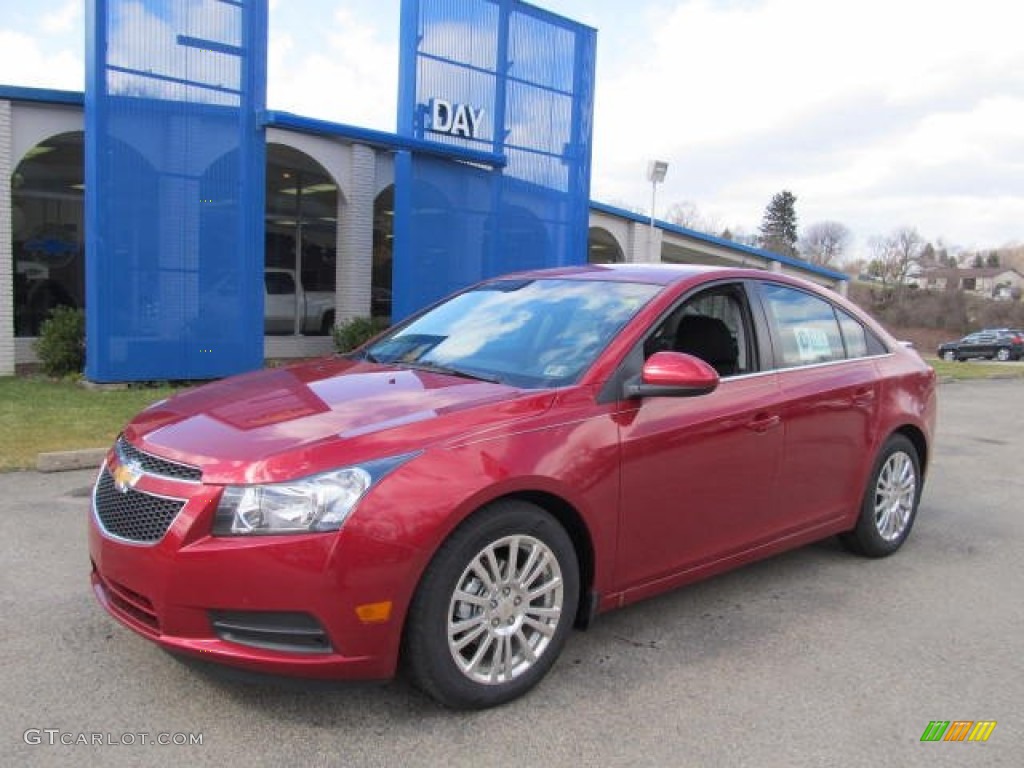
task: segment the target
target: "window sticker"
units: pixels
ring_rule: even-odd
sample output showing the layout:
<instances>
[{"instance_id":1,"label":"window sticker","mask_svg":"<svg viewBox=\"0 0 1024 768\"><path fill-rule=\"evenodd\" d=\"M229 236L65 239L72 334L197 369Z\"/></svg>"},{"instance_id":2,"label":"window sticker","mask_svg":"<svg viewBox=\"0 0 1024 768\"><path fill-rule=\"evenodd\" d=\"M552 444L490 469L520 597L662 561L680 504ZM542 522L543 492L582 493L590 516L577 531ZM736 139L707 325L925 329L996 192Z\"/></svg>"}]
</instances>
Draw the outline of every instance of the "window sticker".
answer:
<instances>
[{"instance_id":1,"label":"window sticker","mask_svg":"<svg viewBox=\"0 0 1024 768\"><path fill-rule=\"evenodd\" d=\"M800 359L804 362L817 362L832 359L832 352L827 333L817 328L805 326L799 326L792 329L797 341Z\"/></svg>"}]
</instances>

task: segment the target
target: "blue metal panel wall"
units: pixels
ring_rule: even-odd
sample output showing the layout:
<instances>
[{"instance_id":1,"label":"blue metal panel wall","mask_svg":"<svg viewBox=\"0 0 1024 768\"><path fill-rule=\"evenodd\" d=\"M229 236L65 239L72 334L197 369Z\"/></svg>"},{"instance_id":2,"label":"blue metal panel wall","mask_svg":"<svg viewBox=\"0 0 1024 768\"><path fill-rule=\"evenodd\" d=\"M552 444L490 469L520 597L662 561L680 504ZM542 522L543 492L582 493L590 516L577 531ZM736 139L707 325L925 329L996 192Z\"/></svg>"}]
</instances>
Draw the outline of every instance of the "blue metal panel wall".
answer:
<instances>
[{"instance_id":1,"label":"blue metal panel wall","mask_svg":"<svg viewBox=\"0 0 1024 768\"><path fill-rule=\"evenodd\" d=\"M418 139L491 152L507 159L503 168L448 162L420 154L402 154L396 162L396 193L394 274L394 319L399 319L465 284L512 270L586 263L596 33L591 29L515 0L403 0L398 133ZM446 106L439 112L431 103L440 98Z\"/></svg>"},{"instance_id":2,"label":"blue metal panel wall","mask_svg":"<svg viewBox=\"0 0 1024 768\"><path fill-rule=\"evenodd\" d=\"M90 0L87 49L86 130L87 304L87 377L96 381L211 378L260 367L263 357L263 255L264 137L257 117L266 105L266 0Z\"/></svg>"}]
</instances>

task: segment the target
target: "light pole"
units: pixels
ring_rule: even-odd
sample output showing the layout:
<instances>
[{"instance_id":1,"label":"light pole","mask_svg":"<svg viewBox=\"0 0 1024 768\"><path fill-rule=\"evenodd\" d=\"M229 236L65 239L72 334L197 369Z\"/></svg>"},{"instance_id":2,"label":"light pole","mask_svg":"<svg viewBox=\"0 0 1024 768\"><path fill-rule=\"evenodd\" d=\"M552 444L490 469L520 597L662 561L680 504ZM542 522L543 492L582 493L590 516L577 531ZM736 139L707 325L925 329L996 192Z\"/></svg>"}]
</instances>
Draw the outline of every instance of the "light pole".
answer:
<instances>
[{"instance_id":1,"label":"light pole","mask_svg":"<svg viewBox=\"0 0 1024 768\"><path fill-rule=\"evenodd\" d=\"M655 212L657 185L664 181L668 167L668 162L661 160L651 160L648 165L647 176L652 185L652 198L650 214L650 225L649 236L651 244L650 249L653 252L655 240ZM652 259L654 261L660 261L660 259ZM648 256L653 256L650 252Z\"/></svg>"}]
</instances>

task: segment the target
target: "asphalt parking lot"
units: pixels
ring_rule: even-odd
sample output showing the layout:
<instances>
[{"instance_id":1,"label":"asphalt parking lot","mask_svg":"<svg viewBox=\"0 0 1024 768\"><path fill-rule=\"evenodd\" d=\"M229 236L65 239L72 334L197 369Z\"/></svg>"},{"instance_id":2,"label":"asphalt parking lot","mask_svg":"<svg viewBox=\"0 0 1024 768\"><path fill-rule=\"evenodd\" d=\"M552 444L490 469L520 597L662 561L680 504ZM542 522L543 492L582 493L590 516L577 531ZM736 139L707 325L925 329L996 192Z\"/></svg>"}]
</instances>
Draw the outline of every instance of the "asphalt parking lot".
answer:
<instances>
[{"instance_id":1,"label":"asphalt parking lot","mask_svg":"<svg viewBox=\"0 0 1024 768\"><path fill-rule=\"evenodd\" d=\"M826 541L600 618L590 631L574 633L553 672L532 694L503 708L472 714L445 712L401 682L367 685L242 682L177 660L112 621L95 603L89 585L85 533L90 472L0 474L0 672L4 693L0 711L0 766L176 765L489 766L495 765L698 766L1019 766L1024 752L1024 513L1024 381L952 382L941 386L939 438L916 529L901 553L880 562L858 559ZM993 720L998 722L987 743L921 743L921 735L932 720ZM146 745L161 733L174 742L200 735L202 744Z\"/></svg>"}]
</instances>

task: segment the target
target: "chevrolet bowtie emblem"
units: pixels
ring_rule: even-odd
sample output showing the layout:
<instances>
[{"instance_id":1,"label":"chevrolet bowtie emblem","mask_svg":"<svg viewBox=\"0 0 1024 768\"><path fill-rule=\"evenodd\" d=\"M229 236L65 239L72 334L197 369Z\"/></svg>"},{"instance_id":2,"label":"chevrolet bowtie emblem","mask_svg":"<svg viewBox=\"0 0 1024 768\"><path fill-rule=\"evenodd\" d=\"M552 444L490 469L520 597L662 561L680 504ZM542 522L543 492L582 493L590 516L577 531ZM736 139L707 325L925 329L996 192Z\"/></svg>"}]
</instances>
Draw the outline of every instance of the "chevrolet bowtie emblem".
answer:
<instances>
[{"instance_id":1,"label":"chevrolet bowtie emblem","mask_svg":"<svg viewBox=\"0 0 1024 768\"><path fill-rule=\"evenodd\" d=\"M142 475L141 467L132 462L121 463L113 470L112 475L116 489L123 494L136 485Z\"/></svg>"}]
</instances>

